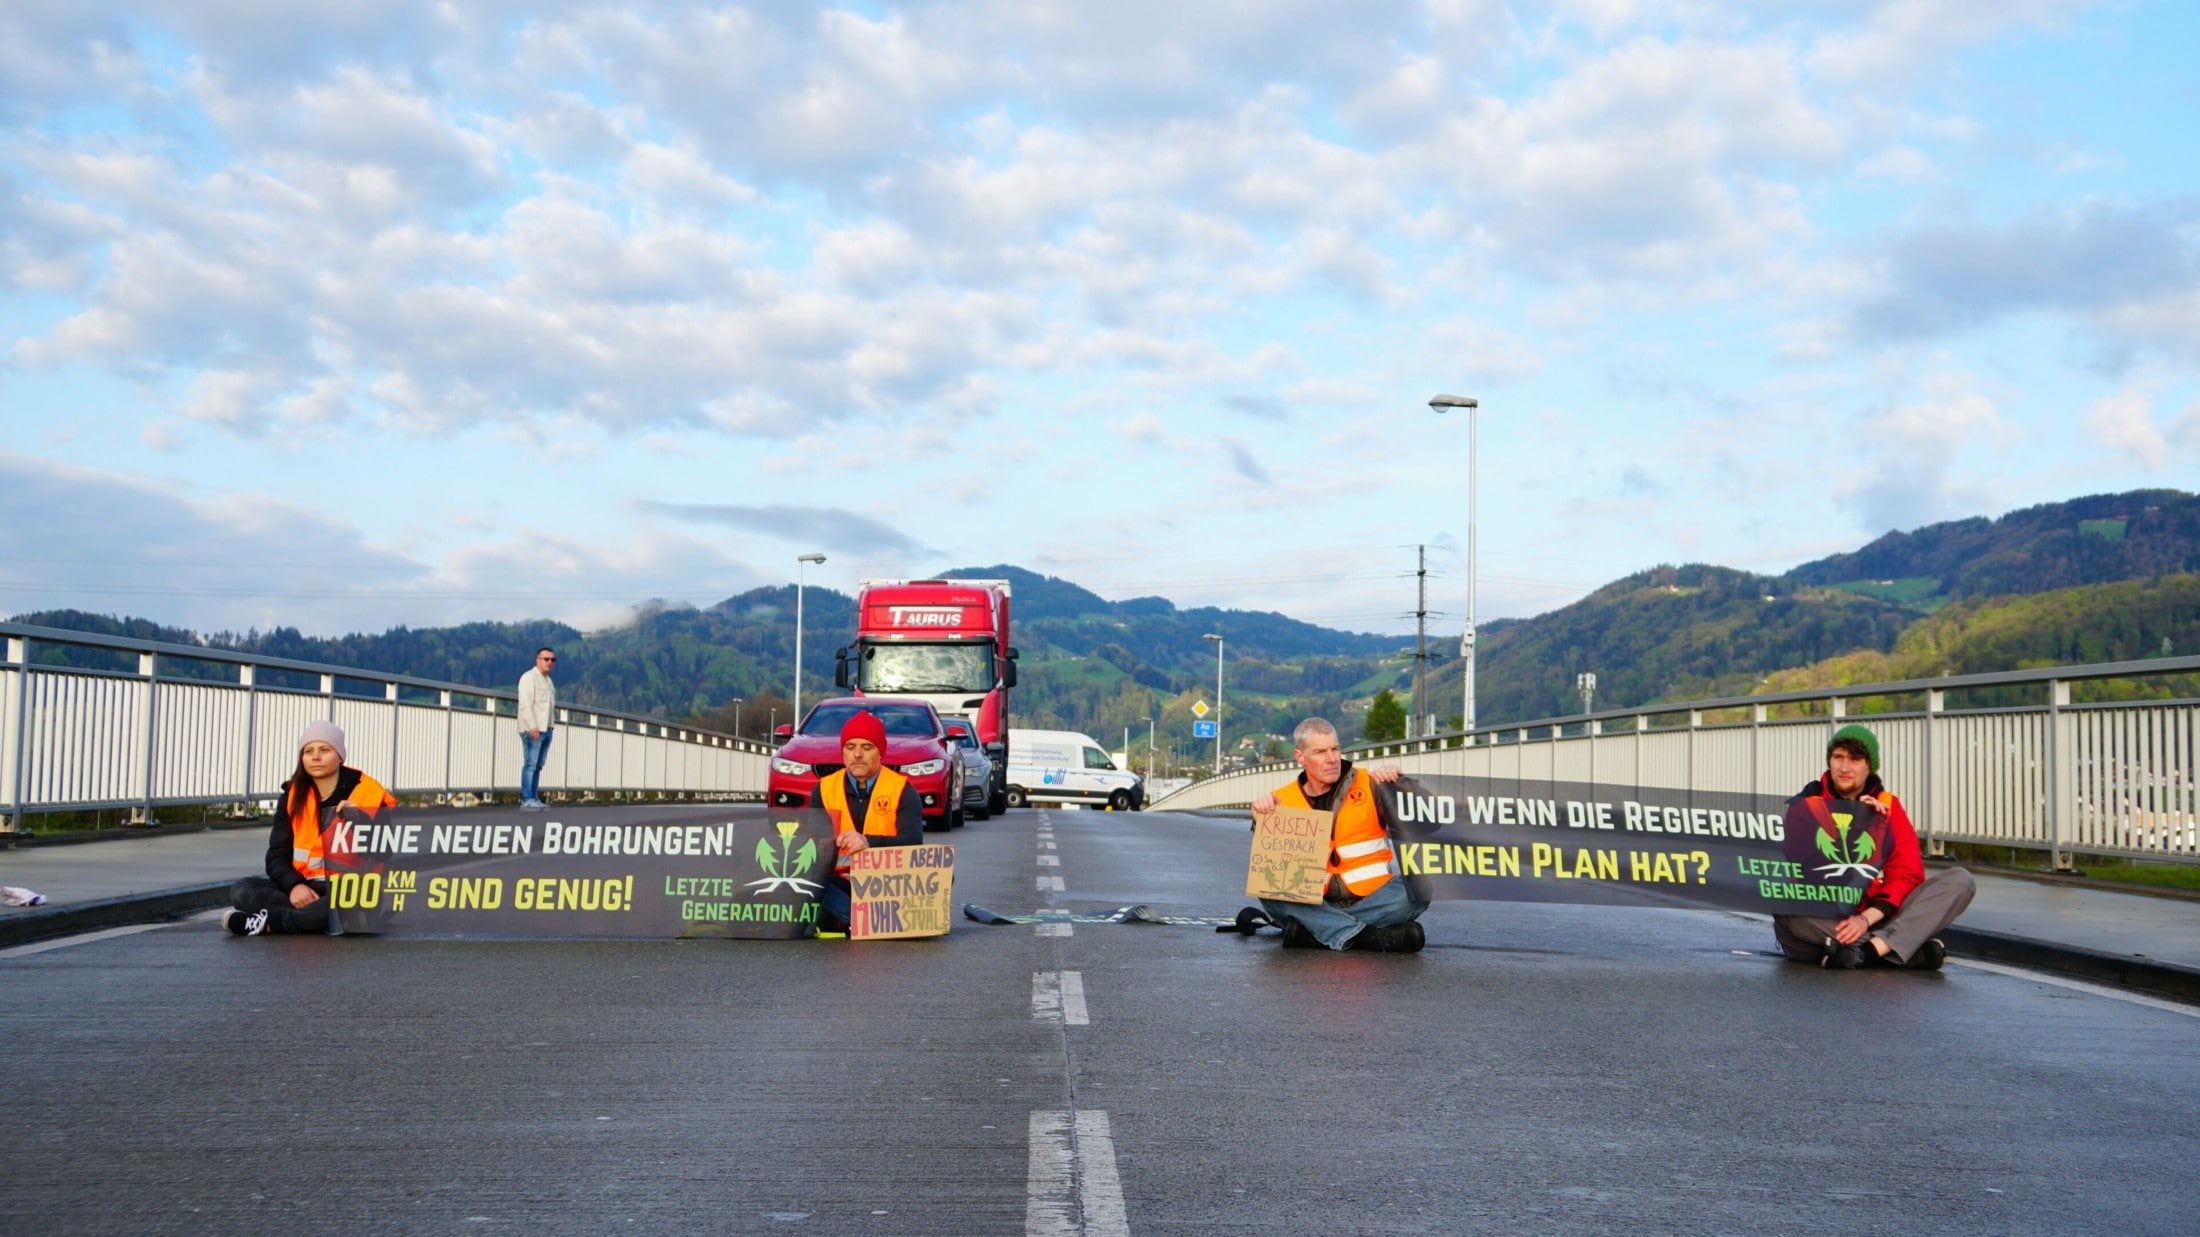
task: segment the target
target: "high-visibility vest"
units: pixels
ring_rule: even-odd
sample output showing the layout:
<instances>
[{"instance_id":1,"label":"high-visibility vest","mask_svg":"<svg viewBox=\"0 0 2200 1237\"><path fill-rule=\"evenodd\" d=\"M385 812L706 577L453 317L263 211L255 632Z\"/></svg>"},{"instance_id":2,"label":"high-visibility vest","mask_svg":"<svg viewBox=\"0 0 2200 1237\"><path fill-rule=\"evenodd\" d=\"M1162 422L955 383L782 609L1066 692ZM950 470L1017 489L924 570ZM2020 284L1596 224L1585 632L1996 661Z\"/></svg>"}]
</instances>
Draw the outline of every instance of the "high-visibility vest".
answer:
<instances>
[{"instance_id":1,"label":"high-visibility vest","mask_svg":"<svg viewBox=\"0 0 2200 1237\"><path fill-rule=\"evenodd\" d=\"M898 832L898 815L900 796L908 791L908 779L897 771L882 767L876 777L866 813L858 831L869 836L895 836ZM845 773L837 771L819 781L819 797L821 804L832 817L836 833L856 826L848 824L848 794Z\"/></svg>"},{"instance_id":2,"label":"high-visibility vest","mask_svg":"<svg viewBox=\"0 0 2200 1237\"><path fill-rule=\"evenodd\" d=\"M1391 879L1395 866L1393 851L1378 811L1371 778L1364 770L1353 769L1349 784L1342 789L1336 803L1327 871L1356 897L1365 897ZM1273 793L1282 805L1312 810L1299 782L1295 780Z\"/></svg>"},{"instance_id":3,"label":"high-visibility vest","mask_svg":"<svg viewBox=\"0 0 2200 1237\"><path fill-rule=\"evenodd\" d=\"M299 797L291 818L292 842L292 865L300 876L310 881L328 880L325 840L320 828L320 801L318 787L309 785L305 794ZM345 801L357 806L372 817L396 806L397 801L380 783L362 773L357 784Z\"/></svg>"}]
</instances>

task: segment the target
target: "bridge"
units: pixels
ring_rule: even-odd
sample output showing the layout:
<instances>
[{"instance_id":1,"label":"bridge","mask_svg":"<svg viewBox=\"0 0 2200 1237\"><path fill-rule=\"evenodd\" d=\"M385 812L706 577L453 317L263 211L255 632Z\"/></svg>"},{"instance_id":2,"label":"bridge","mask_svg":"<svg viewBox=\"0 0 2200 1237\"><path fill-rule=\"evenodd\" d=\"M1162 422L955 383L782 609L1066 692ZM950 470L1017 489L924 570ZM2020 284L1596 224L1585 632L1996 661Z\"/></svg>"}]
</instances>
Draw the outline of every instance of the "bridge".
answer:
<instances>
[{"instance_id":1,"label":"bridge","mask_svg":"<svg viewBox=\"0 0 2200 1237\"><path fill-rule=\"evenodd\" d=\"M1966 926L2037 955L2022 966L1961 946L1944 972L1829 972L1780 960L1763 917L1680 907L1439 902L1424 920L1431 945L1416 956L1293 950L1196 925L960 922L946 939L899 943L231 938L206 916L165 917L179 891L205 897L260 863L266 829L248 821L191 833L0 850L0 883L43 888L56 906L0 913L0 1030L16 1137L0 1177L0 1210L56 1231L468 1230L1102 1234L1205 1232L2181 1231L2190 1221L2187 1149L2200 1139L2200 904L1986 876ZM1922 807L1943 844L1967 827L2029 843L2184 858L2193 766L2191 702L2093 703L2103 683L2195 669L2183 661L2061 670L2046 678L1907 685L1573 718L1362 749L1428 770L1615 784L1785 789L1817 766L1833 719L1915 696L1916 707L1869 714L1899 768L1935 761ZM335 715L354 735L355 763L391 758L411 812L432 820L511 823L517 739L500 692L72 636L74 667L39 658L52 633L12 628L1 683L13 813L259 801L304 719ZM1246 798L1289 775L1272 766L1209 780L1144 813L1021 809L957 832L957 897L1005 911L1097 912L1136 902L1167 916L1227 915L1243 902ZM759 749L657 720L581 710L561 721L592 753L561 770L559 818L600 823L756 819L762 807L721 801L762 785ZM104 916L104 930L33 939L24 917L73 909ZM1962 806L1991 777L2005 778L2000 819Z\"/></svg>"}]
</instances>

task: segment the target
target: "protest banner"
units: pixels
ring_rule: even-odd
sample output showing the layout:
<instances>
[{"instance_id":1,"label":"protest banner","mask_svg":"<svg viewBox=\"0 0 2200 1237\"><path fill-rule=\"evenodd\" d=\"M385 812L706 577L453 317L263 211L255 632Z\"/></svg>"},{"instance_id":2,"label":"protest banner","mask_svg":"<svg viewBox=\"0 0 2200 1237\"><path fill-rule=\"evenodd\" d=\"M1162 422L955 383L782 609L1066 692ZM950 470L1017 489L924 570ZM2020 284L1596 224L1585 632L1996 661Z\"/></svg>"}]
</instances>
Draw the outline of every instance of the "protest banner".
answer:
<instances>
[{"instance_id":1,"label":"protest banner","mask_svg":"<svg viewBox=\"0 0 2200 1237\"><path fill-rule=\"evenodd\" d=\"M1322 903L1327 879L1327 860L1334 820L1333 812L1279 806L1266 814L1255 814L1245 891L1248 896L1302 904Z\"/></svg>"},{"instance_id":2,"label":"protest banner","mask_svg":"<svg viewBox=\"0 0 2200 1237\"><path fill-rule=\"evenodd\" d=\"M407 823L399 817L376 823L340 822L329 837L331 934L521 937L719 937L783 939L812 936L834 846L829 826L821 812L776 812L758 819L717 823L567 824L556 821Z\"/></svg>"},{"instance_id":3,"label":"protest banner","mask_svg":"<svg viewBox=\"0 0 2200 1237\"><path fill-rule=\"evenodd\" d=\"M1820 914L1852 906L1877 871L1869 857L1885 852L1885 824L1867 804L1833 804L1848 820L1836 827L1830 812L1823 844L1793 822L1817 820L1809 800L1791 804L1782 797L1506 779L1433 776L1378 785L1390 819L1401 874L1416 897L1647 905L1681 901L1774 914ZM1799 857L1789 844L1797 837L1805 849Z\"/></svg>"},{"instance_id":4,"label":"protest banner","mask_svg":"<svg viewBox=\"0 0 2200 1237\"><path fill-rule=\"evenodd\" d=\"M947 935L951 919L954 846L934 844L905 847L874 846L848 855L850 891L849 939L853 940L880 940Z\"/></svg>"}]
</instances>

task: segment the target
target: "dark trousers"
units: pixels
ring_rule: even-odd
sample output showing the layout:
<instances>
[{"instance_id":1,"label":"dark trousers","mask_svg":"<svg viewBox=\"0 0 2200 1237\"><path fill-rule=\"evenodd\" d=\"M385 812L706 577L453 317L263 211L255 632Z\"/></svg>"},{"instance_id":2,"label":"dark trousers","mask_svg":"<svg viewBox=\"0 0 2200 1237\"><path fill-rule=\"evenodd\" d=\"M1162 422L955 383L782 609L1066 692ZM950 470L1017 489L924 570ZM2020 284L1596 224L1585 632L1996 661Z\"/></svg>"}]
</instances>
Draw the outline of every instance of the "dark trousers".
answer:
<instances>
[{"instance_id":1,"label":"dark trousers","mask_svg":"<svg viewBox=\"0 0 2200 1237\"><path fill-rule=\"evenodd\" d=\"M1896 962L1906 962L1927 939L1937 937L1969 906L1975 891L1975 881L1965 868L1952 867L1939 872L1909 894L1894 917L1884 920L1867 935L1885 939ZM1801 916L1773 916L1776 939L1786 956L1793 961L1816 963L1823 959L1838 919Z\"/></svg>"},{"instance_id":2,"label":"dark trousers","mask_svg":"<svg viewBox=\"0 0 2200 1237\"><path fill-rule=\"evenodd\" d=\"M262 876L248 876L235 881L230 888L230 900L235 908L250 914L266 911L269 915L267 930L272 933L295 934L326 934L329 928L327 890L318 884L313 887L323 896L303 908L292 907L286 891L269 878Z\"/></svg>"}]
</instances>

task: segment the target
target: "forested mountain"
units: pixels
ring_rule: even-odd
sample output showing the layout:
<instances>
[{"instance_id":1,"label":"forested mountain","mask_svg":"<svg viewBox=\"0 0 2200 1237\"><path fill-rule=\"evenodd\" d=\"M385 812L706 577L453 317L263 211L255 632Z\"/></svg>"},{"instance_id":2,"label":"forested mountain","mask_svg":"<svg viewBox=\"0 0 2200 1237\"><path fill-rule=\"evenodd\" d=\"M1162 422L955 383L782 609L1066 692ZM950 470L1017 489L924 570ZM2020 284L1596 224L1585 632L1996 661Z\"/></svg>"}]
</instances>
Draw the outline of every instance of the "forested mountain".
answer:
<instances>
[{"instance_id":1,"label":"forested mountain","mask_svg":"<svg viewBox=\"0 0 2200 1237\"><path fill-rule=\"evenodd\" d=\"M1698 564L1660 567L1628 576L1554 612L1483 628L1477 704L1483 725L1577 713L1576 673L1596 672L1600 708L1858 681L2200 651L2200 497L2158 489L2088 498L1895 534L1775 577ZM944 574L1010 580L1022 679L1014 703L1016 725L1084 730L1113 743L1151 718L1162 746L1195 757L1206 748L1190 740L1191 705L1214 694L1214 646L1200 637L1214 630L1227 636L1225 732L1231 741L1284 733L1299 716L1328 714L1352 737L1368 700L1385 687L1410 700L1412 638L1333 631L1269 612L1177 607L1160 596L1111 602L1070 582L1002 564ZM507 689L543 643L560 648L559 696L570 703L731 725L730 700L744 699L743 732L761 736L775 709L784 722L794 641L794 588L755 589L705 608L651 604L616 629L587 633L544 619L313 638L289 629L203 636L146 622L65 611L21 615L18 621L244 651ZM830 689L834 650L853 634L853 598L814 586L804 593L806 695ZM1434 642L1428 708L1444 718L1461 711L1456 637Z\"/></svg>"}]
</instances>

